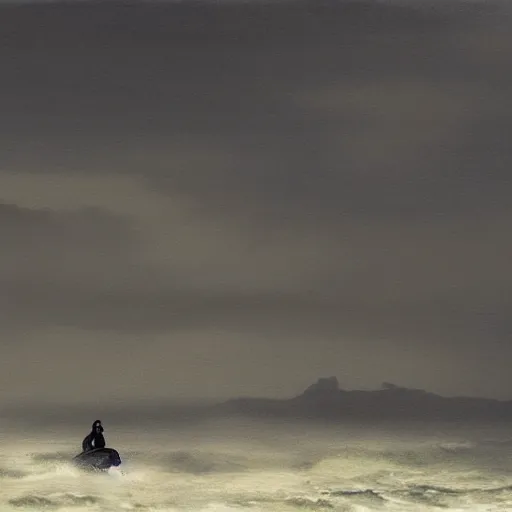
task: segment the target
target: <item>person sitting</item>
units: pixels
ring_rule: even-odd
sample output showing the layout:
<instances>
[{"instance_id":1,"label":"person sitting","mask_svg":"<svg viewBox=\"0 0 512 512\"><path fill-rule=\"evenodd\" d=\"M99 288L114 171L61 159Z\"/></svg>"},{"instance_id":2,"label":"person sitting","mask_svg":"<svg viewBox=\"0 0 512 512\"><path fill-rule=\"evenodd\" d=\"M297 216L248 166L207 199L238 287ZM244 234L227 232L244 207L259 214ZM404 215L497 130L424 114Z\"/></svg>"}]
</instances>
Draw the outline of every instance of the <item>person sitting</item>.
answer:
<instances>
[{"instance_id":1,"label":"person sitting","mask_svg":"<svg viewBox=\"0 0 512 512\"><path fill-rule=\"evenodd\" d=\"M93 423L91 432L85 437L82 443L82 451L89 451L100 448L104 448L106 444L103 434L104 429L100 420L97 420Z\"/></svg>"}]
</instances>

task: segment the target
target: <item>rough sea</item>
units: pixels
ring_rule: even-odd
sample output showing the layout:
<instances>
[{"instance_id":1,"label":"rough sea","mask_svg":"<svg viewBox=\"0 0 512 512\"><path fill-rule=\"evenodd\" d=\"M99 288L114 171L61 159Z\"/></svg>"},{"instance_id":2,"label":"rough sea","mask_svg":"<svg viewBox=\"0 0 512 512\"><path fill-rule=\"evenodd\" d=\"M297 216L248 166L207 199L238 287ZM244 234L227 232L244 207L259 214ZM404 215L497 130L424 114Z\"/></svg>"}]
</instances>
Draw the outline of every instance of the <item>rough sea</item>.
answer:
<instances>
[{"instance_id":1,"label":"rough sea","mask_svg":"<svg viewBox=\"0 0 512 512\"><path fill-rule=\"evenodd\" d=\"M103 418L107 446L118 449L123 460L121 467L104 474L84 474L70 465L70 459L80 451L81 440L89 431L90 425L63 425L47 423L36 428L4 422L0 440L0 511L171 511L175 512L298 511L485 511L512 510L512 432L507 425L405 424L367 425L329 425L288 422L264 422L248 419L205 421L194 423L136 424L125 426Z\"/></svg>"}]
</instances>

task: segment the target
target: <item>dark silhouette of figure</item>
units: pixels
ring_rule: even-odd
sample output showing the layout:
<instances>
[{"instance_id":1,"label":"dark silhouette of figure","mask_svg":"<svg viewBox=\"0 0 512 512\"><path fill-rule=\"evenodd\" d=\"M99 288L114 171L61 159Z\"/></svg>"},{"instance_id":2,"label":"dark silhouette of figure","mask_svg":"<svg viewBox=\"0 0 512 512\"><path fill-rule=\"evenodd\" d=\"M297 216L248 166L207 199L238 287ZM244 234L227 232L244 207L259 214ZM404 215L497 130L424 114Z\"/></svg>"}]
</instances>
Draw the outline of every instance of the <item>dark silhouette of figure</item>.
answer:
<instances>
[{"instance_id":1,"label":"dark silhouette of figure","mask_svg":"<svg viewBox=\"0 0 512 512\"><path fill-rule=\"evenodd\" d=\"M104 448L106 444L103 434L104 429L100 420L97 420L93 423L91 432L85 437L82 443L82 449L84 452L100 448Z\"/></svg>"}]
</instances>

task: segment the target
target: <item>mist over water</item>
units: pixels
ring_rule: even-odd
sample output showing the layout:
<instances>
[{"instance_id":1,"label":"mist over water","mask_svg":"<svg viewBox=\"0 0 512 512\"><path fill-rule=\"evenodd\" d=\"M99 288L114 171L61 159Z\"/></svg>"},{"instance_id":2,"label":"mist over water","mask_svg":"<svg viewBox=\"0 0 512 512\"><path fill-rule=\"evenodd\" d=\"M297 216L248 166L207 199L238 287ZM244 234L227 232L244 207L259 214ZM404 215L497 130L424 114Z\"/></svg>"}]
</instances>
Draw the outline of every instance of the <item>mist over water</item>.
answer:
<instances>
[{"instance_id":1,"label":"mist over water","mask_svg":"<svg viewBox=\"0 0 512 512\"><path fill-rule=\"evenodd\" d=\"M428 424L423 423L370 425L256 421L245 418L183 422L172 421L124 425L114 419L104 418L107 445L119 451L123 460L122 466L105 474L84 474L70 465L71 458L80 451L80 443L90 427L89 423L68 425L46 422L33 429L23 423L5 421L1 439L0 472L0 510L83 510L234 511L274 511L313 510L363 511L482 510L510 510L512 506L512 436L505 425L461 425L444 423Z\"/></svg>"}]
</instances>

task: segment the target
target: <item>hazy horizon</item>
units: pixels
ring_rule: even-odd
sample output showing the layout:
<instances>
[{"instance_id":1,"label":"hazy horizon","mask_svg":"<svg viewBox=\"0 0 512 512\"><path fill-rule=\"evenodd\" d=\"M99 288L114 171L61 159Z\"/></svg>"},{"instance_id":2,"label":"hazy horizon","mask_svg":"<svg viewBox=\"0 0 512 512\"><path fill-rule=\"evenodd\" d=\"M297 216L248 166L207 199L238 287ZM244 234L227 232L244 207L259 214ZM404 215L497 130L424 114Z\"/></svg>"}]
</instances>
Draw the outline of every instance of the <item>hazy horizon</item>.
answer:
<instances>
[{"instance_id":1,"label":"hazy horizon","mask_svg":"<svg viewBox=\"0 0 512 512\"><path fill-rule=\"evenodd\" d=\"M114 416L134 413L138 414L148 414L149 421L161 412L166 417L165 408L169 408L170 417L177 411L194 411L196 407L209 407L240 399L269 400L285 401L299 397L311 385L326 377L322 377L289 395L277 396L234 394L216 398L200 396L178 397L169 396L155 397L141 397L132 400L120 399L113 397L98 397L87 400L79 401L52 399L42 400L36 397L13 398L3 403L0 409L0 417L8 418L11 414L29 417L38 415L47 416L50 420L55 419L55 412L59 411L60 421L70 411L72 417L78 413L84 417L94 416L96 411L99 416L107 414ZM407 389L412 392L417 391L432 393L430 389L411 388L394 383L385 382L374 388L348 388L340 387L339 390L347 393L374 392L384 391L393 385L399 389ZM478 398L491 401L512 402L512 399L498 399L482 395L446 394L433 393L442 398ZM349 416L332 419L334 423L340 422L365 421L357 417L353 418ZM399 418L386 418L386 422L404 422ZM250 414L233 411L236 416L246 416L250 418ZM226 411L218 417L229 417L233 412ZM286 421L286 416L282 418L275 417L275 421ZM300 422L308 422L307 418L295 418Z\"/></svg>"}]
</instances>

